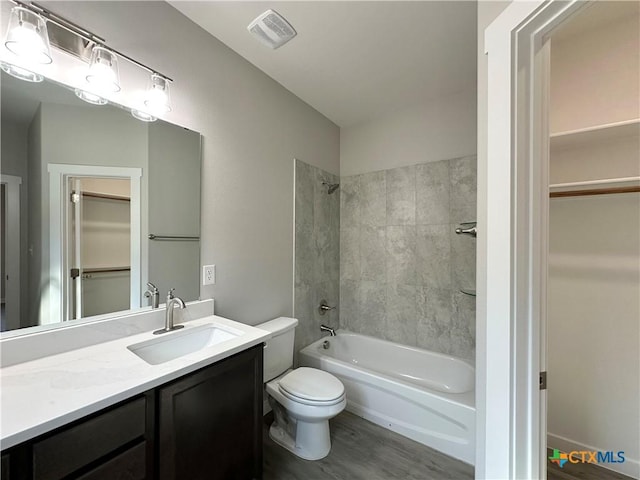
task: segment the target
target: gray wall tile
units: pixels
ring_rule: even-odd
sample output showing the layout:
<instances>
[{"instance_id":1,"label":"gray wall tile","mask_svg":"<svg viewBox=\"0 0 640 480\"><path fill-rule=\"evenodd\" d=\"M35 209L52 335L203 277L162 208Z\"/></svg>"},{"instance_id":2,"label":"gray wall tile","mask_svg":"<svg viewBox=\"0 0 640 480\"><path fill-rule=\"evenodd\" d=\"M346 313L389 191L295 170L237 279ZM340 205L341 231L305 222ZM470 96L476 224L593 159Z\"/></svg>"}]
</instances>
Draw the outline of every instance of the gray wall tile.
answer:
<instances>
[{"instance_id":1,"label":"gray wall tile","mask_svg":"<svg viewBox=\"0 0 640 480\"><path fill-rule=\"evenodd\" d=\"M341 280L340 285L340 300L339 321L341 327L353 331L357 331L359 319L360 287L360 282L352 280Z\"/></svg>"},{"instance_id":2,"label":"gray wall tile","mask_svg":"<svg viewBox=\"0 0 640 480\"><path fill-rule=\"evenodd\" d=\"M314 191L315 174L313 167L296 159L295 166L295 208L296 224L304 223L313 224Z\"/></svg>"},{"instance_id":3,"label":"gray wall tile","mask_svg":"<svg viewBox=\"0 0 640 480\"><path fill-rule=\"evenodd\" d=\"M386 313L386 333L385 337L389 340L406 345L416 346L417 342L416 340L417 332L417 318L416 289L416 285L391 284L387 284Z\"/></svg>"},{"instance_id":4,"label":"gray wall tile","mask_svg":"<svg viewBox=\"0 0 640 480\"><path fill-rule=\"evenodd\" d=\"M422 225L417 227L416 256L417 284L436 288L451 288L451 253L450 236L451 226L447 224L445 225Z\"/></svg>"},{"instance_id":5,"label":"gray wall tile","mask_svg":"<svg viewBox=\"0 0 640 480\"><path fill-rule=\"evenodd\" d=\"M340 230L340 278L341 282L353 280L360 280L360 274L361 270L360 263L360 235L361 229L356 226L343 226Z\"/></svg>"},{"instance_id":6,"label":"gray wall tile","mask_svg":"<svg viewBox=\"0 0 640 480\"><path fill-rule=\"evenodd\" d=\"M341 228L355 227L361 224L361 210L360 187L360 175L341 177L340 196L340 214Z\"/></svg>"},{"instance_id":7,"label":"gray wall tile","mask_svg":"<svg viewBox=\"0 0 640 480\"><path fill-rule=\"evenodd\" d=\"M385 227L380 227L362 226L360 232L360 278L363 280L378 280L385 277L386 273L386 231Z\"/></svg>"},{"instance_id":8,"label":"gray wall tile","mask_svg":"<svg viewBox=\"0 0 640 480\"><path fill-rule=\"evenodd\" d=\"M388 226L386 229L386 267L387 273L386 277L387 283L392 283L412 285L416 285L416 228L414 224L413 226Z\"/></svg>"},{"instance_id":9,"label":"gray wall tile","mask_svg":"<svg viewBox=\"0 0 640 480\"><path fill-rule=\"evenodd\" d=\"M477 188L477 167L476 169L477 159L476 155L457 159L450 160L450 202L452 207L473 205L476 206Z\"/></svg>"},{"instance_id":10,"label":"gray wall tile","mask_svg":"<svg viewBox=\"0 0 640 480\"><path fill-rule=\"evenodd\" d=\"M386 171L386 225L416 225L416 166L409 166Z\"/></svg>"},{"instance_id":11,"label":"gray wall tile","mask_svg":"<svg viewBox=\"0 0 640 480\"><path fill-rule=\"evenodd\" d=\"M381 338L385 338L386 324L386 284L373 281L362 281L360 284L360 292L358 308L359 316L354 324L357 332Z\"/></svg>"},{"instance_id":12,"label":"gray wall tile","mask_svg":"<svg viewBox=\"0 0 640 480\"><path fill-rule=\"evenodd\" d=\"M385 171L380 172L376 172L360 175L359 189L360 213L360 223L364 225L373 226L386 226L386 192Z\"/></svg>"},{"instance_id":13,"label":"gray wall tile","mask_svg":"<svg viewBox=\"0 0 640 480\"><path fill-rule=\"evenodd\" d=\"M451 260L452 283L458 288L471 289L475 289L475 274L476 254L475 250L476 244L476 239L467 235L457 235L453 229L455 225L450 232L451 252L452 262Z\"/></svg>"},{"instance_id":14,"label":"gray wall tile","mask_svg":"<svg viewBox=\"0 0 640 480\"><path fill-rule=\"evenodd\" d=\"M341 188L330 195L322 182L339 183L339 178L298 160L295 165L296 170L295 195L295 255L294 314L299 321L295 339L296 362L299 349L322 337L319 327L321 322L337 328L339 324L339 315L337 309L321 317L317 311L321 299L326 299L329 305L339 308L340 300L340 253L341 233L340 226ZM348 245L352 242L345 242L345 251L348 251ZM359 276L359 264L357 264L357 273ZM354 233L359 236L357 228ZM352 257L359 258L358 254Z\"/></svg>"},{"instance_id":15,"label":"gray wall tile","mask_svg":"<svg viewBox=\"0 0 640 480\"><path fill-rule=\"evenodd\" d=\"M416 166L416 222L418 225L433 224L446 224L450 223L450 205L449 198L450 192L449 161L439 161Z\"/></svg>"}]
</instances>

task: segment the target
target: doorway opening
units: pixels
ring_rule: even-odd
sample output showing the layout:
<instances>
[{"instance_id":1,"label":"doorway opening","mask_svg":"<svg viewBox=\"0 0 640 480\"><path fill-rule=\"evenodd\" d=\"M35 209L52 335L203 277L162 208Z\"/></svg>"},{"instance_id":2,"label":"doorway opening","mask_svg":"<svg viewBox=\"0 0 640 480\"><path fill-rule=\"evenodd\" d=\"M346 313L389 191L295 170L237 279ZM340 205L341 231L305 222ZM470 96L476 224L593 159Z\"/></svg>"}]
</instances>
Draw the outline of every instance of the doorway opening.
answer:
<instances>
[{"instance_id":1,"label":"doorway opening","mask_svg":"<svg viewBox=\"0 0 640 480\"><path fill-rule=\"evenodd\" d=\"M50 318L65 321L140 307L141 301L141 168L49 164L49 226L50 230L49 261L49 291L47 297Z\"/></svg>"},{"instance_id":2,"label":"doorway opening","mask_svg":"<svg viewBox=\"0 0 640 480\"><path fill-rule=\"evenodd\" d=\"M131 190L129 178L98 177L84 177L68 176L66 184L69 214L65 231L67 237L63 242L68 248L66 271L69 275L68 302L70 320L130 309L131 243L131 214L130 210Z\"/></svg>"},{"instance_id":3,"label":"doorway opening","mask_svg":"<svg viewBox=\"0 0 640 480\"><path fill-rule=\"evenodd\" d=\"M549 479L589 476L600 478L638 478L640 454L640 366L639 359L640 277L640 87L640 5L636 2L593 2L566 21L553 32L549 41L549 179L547 307L546 343L547 399L547 452L543 454ZM600 452L590 457L579 452Z\"/></svg>"}]
</instances>

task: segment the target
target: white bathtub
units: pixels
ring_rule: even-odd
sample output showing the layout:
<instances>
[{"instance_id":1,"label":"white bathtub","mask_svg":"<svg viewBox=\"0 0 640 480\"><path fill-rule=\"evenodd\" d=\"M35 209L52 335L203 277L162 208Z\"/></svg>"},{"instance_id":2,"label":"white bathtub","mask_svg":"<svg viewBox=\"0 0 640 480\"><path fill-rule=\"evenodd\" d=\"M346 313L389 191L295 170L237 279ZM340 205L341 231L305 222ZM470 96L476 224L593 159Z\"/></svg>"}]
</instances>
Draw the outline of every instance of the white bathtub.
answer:
<instances>
[{"instance_id":1,"label":"white bathtub","mask_svg":"<svg viewBox=\"0 0 640 480\"><path fill-rule=\"evenodd\" d=\"M398 344L346 331L340 329L337 336L323 338L302 349L299 355L299 364L328 371L340 379L346 388L347 410L372 422L473 465L475 448L475 407L474 390L475 370L472 365L458 358ZM329 349L322 348L325 341L329 341Z\"/></svg>"}]
</instances>

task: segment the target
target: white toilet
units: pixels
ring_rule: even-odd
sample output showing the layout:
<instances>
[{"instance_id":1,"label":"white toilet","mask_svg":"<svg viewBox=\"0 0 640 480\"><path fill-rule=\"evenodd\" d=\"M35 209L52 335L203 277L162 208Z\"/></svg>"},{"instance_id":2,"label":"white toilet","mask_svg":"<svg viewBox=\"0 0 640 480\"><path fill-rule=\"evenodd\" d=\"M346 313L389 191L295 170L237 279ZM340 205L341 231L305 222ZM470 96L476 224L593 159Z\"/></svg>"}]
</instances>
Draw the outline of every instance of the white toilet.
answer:
<instances>
[{"instance_id":1,"label":"white toilet","mask_svg":"<svg viewBox=\"0 0 640 480\"><path fill-rule=\"evenodd\" d=\"M309 460L317 460L325 457L331 449L329 425L328 420L341 412L346 407L346 398L343 384L334 376L318 369L303 367L292 370L295 328L298 323L297 319L282 317L276 319L256 326L256 327L273 333L273 337L265 342L264 357L264 380L270 404L274 412L275 419L270 429L270 436L275 442L300 457Z\"/></svg>"}]
</instances>

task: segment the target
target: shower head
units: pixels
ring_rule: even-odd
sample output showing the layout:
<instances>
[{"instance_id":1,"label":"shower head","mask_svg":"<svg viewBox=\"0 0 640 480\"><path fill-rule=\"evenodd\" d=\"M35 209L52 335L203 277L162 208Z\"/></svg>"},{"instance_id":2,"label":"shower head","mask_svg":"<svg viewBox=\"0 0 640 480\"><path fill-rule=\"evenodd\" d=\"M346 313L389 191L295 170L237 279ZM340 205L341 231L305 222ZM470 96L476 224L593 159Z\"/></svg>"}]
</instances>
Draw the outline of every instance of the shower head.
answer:
<instances>
[{"instance_id":1,"label":"shower head","mask_svg":"<svg viewBox=\"0 0 640 480\"><path fill-rule=\"evenodd\" d=\"M334 193L339 187L339 183L332 184L325 181L323 181L322 184L323 185L327 187L327 193L330 194Z\"/></svg>"}]
</instances>

